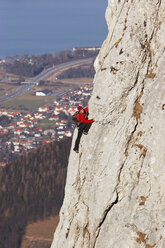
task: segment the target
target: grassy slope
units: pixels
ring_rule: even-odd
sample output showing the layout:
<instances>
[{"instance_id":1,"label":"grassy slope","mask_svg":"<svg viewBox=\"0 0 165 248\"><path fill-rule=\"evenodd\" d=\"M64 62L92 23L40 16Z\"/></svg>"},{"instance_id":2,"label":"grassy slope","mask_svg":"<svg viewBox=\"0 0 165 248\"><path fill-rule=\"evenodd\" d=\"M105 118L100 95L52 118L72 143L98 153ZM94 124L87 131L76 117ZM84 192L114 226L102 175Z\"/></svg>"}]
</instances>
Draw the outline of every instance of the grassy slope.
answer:
<instances>
[{"instance_id":1,"label":"grassy slope","mask_svg":"<svg viewBox=\"0 0 165 248\"><path fill-rule=\"evenodd\" d=\"M23 110L24 108L28 111L33 111L37 109L37 108L46 104L50 102L54 97L48 96L44 97L40 96L34 96L27 94L19 96L17 98L13 98L10 100L0 103L0 108L4 108L8 110Z\"/></svg>"},{"instance_id":2,"label":"grassy slope","mask_svg":"<svg viewBox=\"0 0 165 248\"><path fill-rule=\"evenodd\" d=\"M54 233L59 221L59 216L55 216L57 217L51 217L42 221L38 221L30 224L26 227L26 230L21 247L21 248L25 248L29 245L30 245L32 241L38 240L48 242L46 243L51 244L52 242Z\"/></svg>"},{"instance_id":3,"label":"grassy slope","mask_svg":"<svg viewBox=\"0 0 165 248\"><path fill-rule=\"evenodd\" d=\"M0 102L0 108L3 108L9 111L17 110L22 111L25 109L27 111L33 111L37 109L38 107L43 106L51 102L51 101L56 98L53 96L35 96L35 91L39 89L41 90L41 88L44 89L46 88L52 90L56 88L53 86L38 87L34 86L36 87L31 91L19 96L15 98L13 98L4 102ZM59 89L56 89L60 91L63 90L68 90L72 88L73 89L79 87L80 85L87 84L92 82L92 79L86 78L80 79L82 78L78 79L65 79L61 81L63 81L63 85L57 88ZM0 97L5 95L7 92L8 94L12 91L15 90L17 86L12 85L8 85L1 87L1 85L0 84L0 88L4 88L4 90L0 91Z\"/></svg>"},{"instance_id":4,"label":"grassy slope","mask_svg":"<svg viewBox=\"0 0 165 248\"><path fill-rule=\"evenodd\" d=\"M6 95L6 94L10 94L10 93L15 90L20 86L12 85L14 84L9 85L11 84L6 84L0 83L0 97L2 97Z\"/></svg>"}]
</instances>

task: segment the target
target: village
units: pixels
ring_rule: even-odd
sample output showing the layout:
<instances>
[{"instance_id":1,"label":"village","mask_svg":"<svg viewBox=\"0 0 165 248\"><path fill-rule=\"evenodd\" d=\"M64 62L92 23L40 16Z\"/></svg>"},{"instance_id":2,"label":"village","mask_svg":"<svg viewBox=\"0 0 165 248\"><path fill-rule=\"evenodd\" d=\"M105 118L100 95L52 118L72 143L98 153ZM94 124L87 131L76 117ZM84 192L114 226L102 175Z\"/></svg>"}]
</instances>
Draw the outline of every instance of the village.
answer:
<instances>
[{"instance_id":1,"label":"village","mask_svg":"<svg viewBox=\"0 0 165 248\"><path fill-rule=\"evenodd\" d=\"M4 110L0 110L0 115L7 118L8 122L0 126L0 166L3 167L9 162L15 159L22 154L32 149L35 149L43 144L49 143L56 140L58 141L67 137L71 137L75 126L72 120L72 115L77 111L77 107L80 105L84 107L87 106L89 98L91 94L92 88L91 83L74 90L70 90L61 97L58 98L48 105L43 106L38 108L35 112L29 113L25 113L20 111L16 111L10 112Z\"/></svg>"}]
</instances>

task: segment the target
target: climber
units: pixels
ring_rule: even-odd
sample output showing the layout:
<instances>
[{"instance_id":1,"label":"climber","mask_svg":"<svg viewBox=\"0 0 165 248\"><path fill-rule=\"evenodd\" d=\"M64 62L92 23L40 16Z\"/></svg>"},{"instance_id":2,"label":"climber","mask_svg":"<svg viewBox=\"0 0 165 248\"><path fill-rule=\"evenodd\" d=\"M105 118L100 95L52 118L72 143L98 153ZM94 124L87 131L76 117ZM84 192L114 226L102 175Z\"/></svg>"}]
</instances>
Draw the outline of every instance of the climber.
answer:
<instances>
[{"instance_id":1,"label":"climber","mask_svg":"<svg viewBox=\"0 0 165 248\"><path fill-rule=\"evenodd\" d=\"M79 152L79 145L82 134L87 135L89 130L91 126L94 121L94 119L92 119L88 120L88 115L89 115L88 111L88 107L87 107L83 109L83 107L79 106L78 109L78 118L77 116L78 124L78 133L77 138L75 142L75 145L73 150L77 153Z\"/></svg>"}]
</instances>

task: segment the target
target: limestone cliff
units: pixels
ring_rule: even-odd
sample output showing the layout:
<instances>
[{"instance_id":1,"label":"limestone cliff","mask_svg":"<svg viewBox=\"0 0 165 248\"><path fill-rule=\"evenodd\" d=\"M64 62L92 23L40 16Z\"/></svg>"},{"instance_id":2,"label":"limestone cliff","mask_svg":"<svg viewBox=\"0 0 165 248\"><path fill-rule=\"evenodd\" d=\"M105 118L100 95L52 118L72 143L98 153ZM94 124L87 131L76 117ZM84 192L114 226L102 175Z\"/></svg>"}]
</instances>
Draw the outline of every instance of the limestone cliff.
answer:
<instances>
[{"instance_id":1,"label":"limestone cliff","mask_svg":"<svg viewBox=\"0 0 165 248\"><path fill-rule=\"evenodd\" d=\"M165 0L109 0L106 16L109 32L107 38L103 44L100 53L95 62L96 73L94 81L94 89L89 103L90 117L96 119L88 135L82 137L79 155L72 151L70 155L64 203L60 215L60 221L51 248L137 248L141 247L148 248L165 248L165 242L165 122ZM73 144L76 137L76 130L73 139Z\"/></svg>"}]
</instances>

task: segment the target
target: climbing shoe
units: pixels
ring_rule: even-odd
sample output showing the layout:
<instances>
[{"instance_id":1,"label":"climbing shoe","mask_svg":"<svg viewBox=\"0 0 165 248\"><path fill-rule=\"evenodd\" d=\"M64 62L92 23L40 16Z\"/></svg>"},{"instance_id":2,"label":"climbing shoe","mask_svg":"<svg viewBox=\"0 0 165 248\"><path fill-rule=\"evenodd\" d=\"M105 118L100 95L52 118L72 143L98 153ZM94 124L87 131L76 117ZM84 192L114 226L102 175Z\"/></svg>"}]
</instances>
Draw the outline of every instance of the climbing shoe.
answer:
<instances>
[{"instance_id":1,"label":"climbing shoe","mask_svg":"<svg viewBox=\"0 0 165 248\"><path fill-rule=\"evenodd\" d=\"M75 148L73 150L77 153L79 153L79 150Z\"/></svg>"},{"instance_id":2,"label":"climbing shoe","mask_svg":"<svg viewBox=\"0 0 165 248\"><path fill-rule=\"evenodd\" d=\"M85 135L88 135L88 132L83 131L84 136Z\"/></svg>"}]
</instances>

